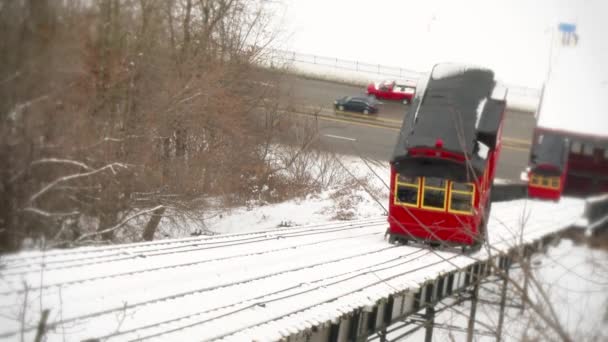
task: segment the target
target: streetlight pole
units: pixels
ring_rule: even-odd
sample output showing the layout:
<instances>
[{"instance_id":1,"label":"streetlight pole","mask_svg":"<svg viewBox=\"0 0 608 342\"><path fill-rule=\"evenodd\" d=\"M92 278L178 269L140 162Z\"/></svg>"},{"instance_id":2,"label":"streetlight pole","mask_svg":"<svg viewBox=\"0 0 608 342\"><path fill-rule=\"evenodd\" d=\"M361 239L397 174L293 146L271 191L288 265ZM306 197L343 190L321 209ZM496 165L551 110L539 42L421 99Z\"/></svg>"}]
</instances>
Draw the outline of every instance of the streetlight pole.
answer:
<instances>
[{"instance_id":1,"label":"streetlight pole","mask_svg":"<svg viewBox=\"0 0 608 342\"><path fill-rule=\"evenodd\" d=\"M555 33L556 29L552 27L551 30L551 34L549 52L549 57L548 61L547 74L545 82L547 82L549 79L551 72L552 63L553 59L553 52L555 41Z\"/></svg>"}]
</instances>

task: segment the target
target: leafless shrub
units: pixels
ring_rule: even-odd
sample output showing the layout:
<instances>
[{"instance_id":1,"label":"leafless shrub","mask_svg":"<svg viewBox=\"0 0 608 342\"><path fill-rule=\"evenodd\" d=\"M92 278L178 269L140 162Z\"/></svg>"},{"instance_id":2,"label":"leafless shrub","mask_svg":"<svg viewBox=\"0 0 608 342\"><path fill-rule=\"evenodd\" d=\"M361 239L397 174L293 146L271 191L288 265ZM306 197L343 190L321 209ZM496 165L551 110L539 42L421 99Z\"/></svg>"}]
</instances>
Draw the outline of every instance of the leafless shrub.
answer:
<instances>
[{"instance_id":1,"label":"leafless shrub","mask_svg":"<svg viewBox=\"0 0 608 342\"><path fill-rule=\"evenodd\" d=\"M356 193L359 186L358 182L351 180L343 183L336 191L331 194L330 198L334 201L335 205L333 219L342 220L352 220L356 213L356 206L363 201L363 197L360 193Z\"/></svg>"},{"instance_id":2,"label":"leafless shrub","mask_svg":"<svg viewBox=\"0 0 608 342\"><path fill-rule=\"evenodd\" d=\"M70 246L74 244L108 242L122 240L153 239L160 220L168 215L186 217L206 208L200 198L219 197L229 204L243 203L261 194L254 189L294 187L275 199L302 192L298 184L313 184L304 178L294 182L287 177L302 177L301 170L279 176L264 152L281 136L296 136L302 150L309 150L310 129L288 120L278 112L277 91L252 91L247 81L255 78L258 62L265 57L267 44L276 37L266 2L259 0L172 0L16 1L0 0L0 108L0 251L16 250L25 238L50 242L49 246ZM266 196L271 199L279 192L270 190ZM285 164L291 170L295 162Z\"/></svg>"}]
</instances>

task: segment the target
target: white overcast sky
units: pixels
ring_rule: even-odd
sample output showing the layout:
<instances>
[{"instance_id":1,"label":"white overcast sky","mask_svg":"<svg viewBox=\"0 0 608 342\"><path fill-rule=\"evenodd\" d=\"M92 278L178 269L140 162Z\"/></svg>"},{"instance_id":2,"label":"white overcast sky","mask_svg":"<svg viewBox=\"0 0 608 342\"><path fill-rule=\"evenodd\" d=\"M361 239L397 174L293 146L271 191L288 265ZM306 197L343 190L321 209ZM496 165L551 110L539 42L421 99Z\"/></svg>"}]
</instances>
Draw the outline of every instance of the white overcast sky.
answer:
<instances>
[{"instance_id":1,"label":"white overcast sky","mask_svg":"<svg viewBox=\"0 0 608 342\"><path fill-rule=\"evenodd\" d=\"M447 61L479 64L494 69L500 79L508 83L540 88L546 75L552 34L559 22L569 22L581 25L593 18L603 18L603 22L594 22L598 29L608 33L608 0L381 0L283 0L284 7L276 13L283 16L283 27L287 35L283 42L283 48L300 52L407 68L422 71L429 70L434 63Z\"/></svg>"}]
</instances>

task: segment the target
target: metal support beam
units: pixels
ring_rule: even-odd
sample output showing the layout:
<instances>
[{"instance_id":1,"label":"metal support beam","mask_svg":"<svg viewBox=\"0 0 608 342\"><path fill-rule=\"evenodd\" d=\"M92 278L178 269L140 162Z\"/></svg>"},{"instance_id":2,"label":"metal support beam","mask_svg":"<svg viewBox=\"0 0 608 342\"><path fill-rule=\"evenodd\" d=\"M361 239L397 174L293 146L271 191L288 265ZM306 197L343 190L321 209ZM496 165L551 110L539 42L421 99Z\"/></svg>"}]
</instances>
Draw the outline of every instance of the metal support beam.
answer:
<instances>
[{"instance_id":1,"label":"metal support beam","mask_svg":"<svg viewBox=\"0 0 608 342\"><path fill-rule=\"evenodd\" d=\"M425 342L432 342L433 329L434 325L435 310L434 306L429 305L426 309L426 313L425 315L426 321L425 326L426 330L425 335Z\"/></svg>"},{"instance_id":2,"label":"metal support beam","mask_svg":"<svg viewBox=\"0 0 608 342\"><path fill-rule=\"evenodd\" d=\"M378 334L380 341L381 342L387 342L387 332L386 328L382 328Z\"/></svg>"},{"instance_id":3,"label":"metal support beam","mask_svg":"<svg viewBox=\"0 0 608 342\"><path fill-rule=\"evenodd\" d=\"M477 303L479 289L479 285L477 281L477 279L475 279L475 283L474 288L471 294L471 307L468 324L467 335L467 342L472 342L473 340L475 320Z\"/></svg>"},{"instance_id":4,"label":"metal support beam","mask_svg":"<svg viewBox=\"0 0 608 342\"><path fill-rule=\"evenodd\" d=\"M465 333L467 331L466 329L459 326L444 324L434 323L434 328L440 329L444 329L449 331L452 332L456 331L457 332L461 332ZM479 336L481 335L491 337L495 337L495 333L493 331L475 330L475 335Z\"/></svg>"},{"instance_id":5,"label":"metal support beam","mask_svg":"<svg viewBox=\"0 0 608 342\"><path fill-rule=\"evenodd\" d=\"M500 301L493 301L480 298L478 298L478 304L484 304L493 306L500 307L501 304ZM521 308L521 304L506 304L505 302L505 308L517 309L520 310Z\"/></svg>"},{"instance_id":6,"label":"metal support beam","mask_svg":"<svg viewBox=\"0 0 608 342\"><path fill-rule=\"evenodd\" d=\"M339 337L341 322L337 322L337 323L331 325L328 340L328 342L337 342L339 338Z\"/></svg>"},{"instance_id":7,"label":"metal support beam","mask_svg":"<svg viewBox=\"0 0 608 342\"><path fill-rule=\"evenodd\" d=\"M531 270L530 269L530 258L531 257L527 256L523 258L523 263L526 263L521 265L521 269L523 270L524 276L523 288L521 309L520 312L523 313L525 309L525 305L528 298L528 282L529 282L528 278L528 274Z\"/></svg>"},{"instance_id":8,"label":"metal support beam","mask_svg":"<svg viewBox=\"0 0 608 342\"><path fill-rule=\"evenodd\" d=\"M350 317L350 322L348 334L348 340L351 341L357 341L359 336L359 333L360 321L362 317L362 313L361 311L357 311L354 315Z\"/></svg>"},{"instance_id":9,"label":"metal support beam","mask_svg":"<svg viewBox=\"0 0 608 342\"><path fill-rule=\"evenodd\" d=\"M496 341L499 342L501 341L502 329L504 318L504 314L506 302L506 296L508 281L508 273L509 271L508 264L504 272L503 287L502 285L501 296L500 304L499 319L496 334Z\"/></svg>"}]
</instances>

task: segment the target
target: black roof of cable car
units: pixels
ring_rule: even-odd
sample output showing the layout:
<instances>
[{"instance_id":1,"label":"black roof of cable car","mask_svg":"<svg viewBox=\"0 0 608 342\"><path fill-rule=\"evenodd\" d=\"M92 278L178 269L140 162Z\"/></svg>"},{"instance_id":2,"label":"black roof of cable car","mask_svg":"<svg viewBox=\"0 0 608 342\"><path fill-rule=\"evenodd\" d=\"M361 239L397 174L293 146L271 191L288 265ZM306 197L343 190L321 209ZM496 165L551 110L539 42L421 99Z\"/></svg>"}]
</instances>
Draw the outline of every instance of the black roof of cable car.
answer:
<instances>
[{"instance_id":1,"label":"black roof of cable car","mask_svg":"<svg viewBox=\"0 0 608 342\"><path fill-rule=\"evenodd\" d=\"M403 124L400 136L393 155L393 159L402 155L411 147L427 147L434 148L437 140L441 138L444 150L473 154L476 137L476 129L478 118L478 108L482 99L490 97L495 84L493 71L487 69L467 68L460 73L436 79L432 76L427 84L420 103L415 101L408 112Z\"/></svg>"},{"instance_id":2,"label":"black roof of cable car","mask_svg":"<svg viewBox=\"0 0 608 342\"><path fill-rule=\"evenodd\" d=\"M493 141L491 137L496 135L505 104L504 99L499 100L491 99L495 84L493 71L486 69L463 66L456 68L448 64L448 68L436 73L437 65L433 70L423 91L419 92L406 114L391 161L401 174L413 176L430 176L447 178L459 181L468 181L483 173L488 151L495 146L489 146L485 141ZM461 162L445 159L415 155L409 155L410 149L419 147L435 149L438 138L442 143L441 149L466 155L473 168L463 167Z\"/></svg>"},{"instance_id":3,"label":"black roof of cable car","mask_svg":"<svg viewBox=\"0 0 608 342\"><path fill-rule=\"evenodd\" d=\"M543 169L537 169L537 166L542 165L549 165L555 168L555 173L548 172L547 175L552 174L556 176L560 176L567 161L568 146L566 137L558 133L548 131L540 134L539 138L541 141L532 147L531 162L531 167L538 173L544 173Z\"/></svg>"}]
</instances>

